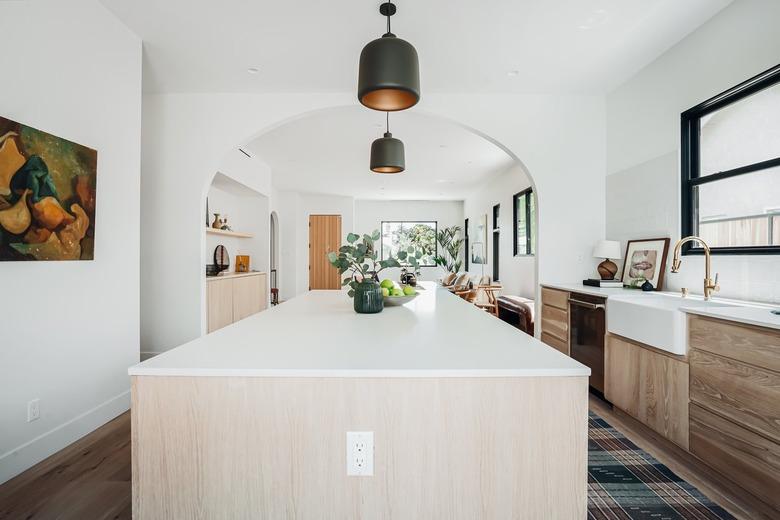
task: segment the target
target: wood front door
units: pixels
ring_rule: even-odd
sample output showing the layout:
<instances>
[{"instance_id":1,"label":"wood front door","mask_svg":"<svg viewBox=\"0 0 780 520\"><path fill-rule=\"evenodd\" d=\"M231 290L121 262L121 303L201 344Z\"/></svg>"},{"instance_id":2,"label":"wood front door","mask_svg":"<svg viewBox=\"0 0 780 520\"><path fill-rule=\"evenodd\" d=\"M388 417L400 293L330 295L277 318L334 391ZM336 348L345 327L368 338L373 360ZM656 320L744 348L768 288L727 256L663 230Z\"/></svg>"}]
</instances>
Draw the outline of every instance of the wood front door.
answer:
<instances>
[{"instance_id":1,"label":"wood front door","mask_svg":"<svg viewBox=\"0 0 780 520\"><path fill-rule=\"evenodd\" d=\"M341 280L337 269L330 265L327 258L327 253L331 251L337 252L341 245L341 215L310 215L309 220L309 290L330 289L341 289Z\"/></svg>"}]
</instances>

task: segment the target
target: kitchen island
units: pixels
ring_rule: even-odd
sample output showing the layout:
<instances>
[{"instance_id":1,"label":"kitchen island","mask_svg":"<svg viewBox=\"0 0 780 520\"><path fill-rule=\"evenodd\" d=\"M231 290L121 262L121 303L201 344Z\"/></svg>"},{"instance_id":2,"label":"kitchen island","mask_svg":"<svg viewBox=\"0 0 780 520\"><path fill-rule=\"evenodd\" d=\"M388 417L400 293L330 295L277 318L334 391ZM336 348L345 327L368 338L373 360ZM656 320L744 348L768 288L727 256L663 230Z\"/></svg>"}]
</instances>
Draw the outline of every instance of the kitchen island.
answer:
<instances>
[{"instance_id":1,"label":"kitchen island","mask_svg":"<svg viewBox=\"0 0 780 520\"><path fill-rule=\"evenodd\" d=\"M343 291L313 291L129 368L132 383L133 509L135 518L363 518L367 519L586 518L588 368L433 284L427 284L413 302L372 315L357 315ZM373 476L347 476L346 432L374 432Z\"/></svg>"}]
</instances>

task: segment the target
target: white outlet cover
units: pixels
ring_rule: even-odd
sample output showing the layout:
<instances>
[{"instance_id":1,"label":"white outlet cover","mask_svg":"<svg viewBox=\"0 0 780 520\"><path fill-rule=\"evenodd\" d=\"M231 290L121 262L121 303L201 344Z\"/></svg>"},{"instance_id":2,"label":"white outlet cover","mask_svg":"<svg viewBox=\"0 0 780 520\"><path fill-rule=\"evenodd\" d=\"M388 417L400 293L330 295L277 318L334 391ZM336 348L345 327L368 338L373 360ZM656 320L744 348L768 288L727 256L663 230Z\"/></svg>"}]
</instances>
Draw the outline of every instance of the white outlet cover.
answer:
<instances>
[{"instance_id":1,"label":"white outlet cover","mask_svg":"<svg viewBox=\"0 0 780 520\"><path fill-rule=\"evenodd\" d=\"M35 399L28 402L27 411L27 422L31 422L40 418L40 399Z\"/></svg>"},{"instance_id":2,"label":"white outlet cover","mask_svg":"<svg viewBox=\"0 0 780 520\"><path fill-rule=\"evenodd\" d=\"M373 476L374 462L374 439L373 432L347 432L346 437L346 464L348 476Z\"/></svg>"}]
</instances>

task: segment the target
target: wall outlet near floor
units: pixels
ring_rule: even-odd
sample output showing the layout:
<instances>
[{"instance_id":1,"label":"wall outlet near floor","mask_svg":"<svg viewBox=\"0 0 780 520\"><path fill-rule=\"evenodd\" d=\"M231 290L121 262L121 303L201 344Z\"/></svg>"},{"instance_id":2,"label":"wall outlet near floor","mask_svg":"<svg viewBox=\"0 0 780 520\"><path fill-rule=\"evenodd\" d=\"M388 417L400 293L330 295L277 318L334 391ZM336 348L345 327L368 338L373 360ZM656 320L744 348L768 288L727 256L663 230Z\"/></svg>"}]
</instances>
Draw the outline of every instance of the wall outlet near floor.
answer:
<instances>
[{"instance_id":1,"label":"wall outlet near floor","mask_svg":"<svg viewBox=\"0 0 780 520\"><path fill-rule=\"evenodd\" d=\"M31 422L36 420L40 418L40 399L35 398L27 403L27 422Z\"/></svg>"},{"instance_id":2,"label":"wall outlet near floor","mask_svg":"<svg viewBox=\"0 0 780 520\"><path fill-rule=\"evenodd\" d=\"M346 454L347 476L373 476L374 456L374 439L373 432L347 432L346 437Z\"/></svg>"}]
</instances>

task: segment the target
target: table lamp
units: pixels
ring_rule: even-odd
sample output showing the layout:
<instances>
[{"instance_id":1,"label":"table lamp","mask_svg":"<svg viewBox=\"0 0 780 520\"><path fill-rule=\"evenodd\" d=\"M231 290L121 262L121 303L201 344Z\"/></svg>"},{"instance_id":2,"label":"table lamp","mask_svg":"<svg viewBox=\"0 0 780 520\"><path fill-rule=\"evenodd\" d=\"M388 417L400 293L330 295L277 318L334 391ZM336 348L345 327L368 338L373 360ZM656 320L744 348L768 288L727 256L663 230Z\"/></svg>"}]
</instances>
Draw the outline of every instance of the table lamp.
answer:
<instances>
[{"instance_id":1,"label":"table lamp","mask_svg":"<svg viewBox=\"0 0 780 520\"><path fill-rule=\"evenodd\" d=\"M616 264L609 259L621 259L620 242L616 241L602 240L595 245L593 252L593 257L605 259L598 266L598 271L602 280L610 280L614 279L618 268Z\"/></svg>"}]
</instances>

